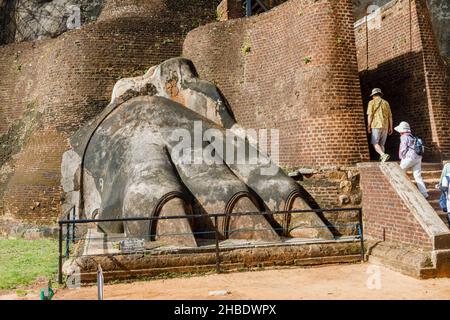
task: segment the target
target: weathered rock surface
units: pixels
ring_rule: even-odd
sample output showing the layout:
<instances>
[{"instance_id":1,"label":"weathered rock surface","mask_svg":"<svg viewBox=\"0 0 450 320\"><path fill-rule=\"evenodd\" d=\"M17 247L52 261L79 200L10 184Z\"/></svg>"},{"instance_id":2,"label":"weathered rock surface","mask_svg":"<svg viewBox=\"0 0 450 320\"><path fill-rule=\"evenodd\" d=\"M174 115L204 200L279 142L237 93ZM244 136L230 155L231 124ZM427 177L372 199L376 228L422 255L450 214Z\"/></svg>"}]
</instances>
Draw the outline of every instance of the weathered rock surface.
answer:
<instances>
[{"instance_id":1,"label":"weathered rock surface","mask_svg":"<svg viewBox=\"0 0 450 320\"><path fill-rule=\"evenodd\" d=\"M16 42L36 40L47 38L55 37L69 30L74 29L88 23L95 21L100 14L103 4L105 0L8 0L10 1L2 0L0 3L0 11L3 21L7 24L2 27L7 29L8 35L5 36L4 42Z\"/></svg>"}]
</instances>

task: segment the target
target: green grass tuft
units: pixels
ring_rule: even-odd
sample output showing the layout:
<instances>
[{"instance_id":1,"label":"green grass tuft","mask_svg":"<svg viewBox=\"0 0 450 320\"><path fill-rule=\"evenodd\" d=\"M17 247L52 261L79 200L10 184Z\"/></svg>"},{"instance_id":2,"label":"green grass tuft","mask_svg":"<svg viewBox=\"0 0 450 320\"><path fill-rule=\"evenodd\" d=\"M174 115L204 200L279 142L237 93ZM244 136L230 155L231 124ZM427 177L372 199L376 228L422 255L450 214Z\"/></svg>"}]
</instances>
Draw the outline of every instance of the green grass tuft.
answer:
<instances>
[{"instance_id":1,"label":"green grass tuft","mask_svg":"<svg viewBox=\"0 0 450 320\"><path fill-rule=\"evenodd\" d=\"M35 282L38 278L53 279L57 271L58 261L57 241L48 239L32 240L16 239L18 240L0 239L0 289L14 289L23 286L29 285Z\"/></svg>"},{"instance_id":2,"label":"green grass tuft","mask_svg":"<svg viewBox=\"0 0 450 320\"><path fill-rule=\"evenodd\" d=\"M307 56L303 58L304 63L307 64L311 63L312 62L312 58L309 56Z\"/></svg>"}]
</instances>

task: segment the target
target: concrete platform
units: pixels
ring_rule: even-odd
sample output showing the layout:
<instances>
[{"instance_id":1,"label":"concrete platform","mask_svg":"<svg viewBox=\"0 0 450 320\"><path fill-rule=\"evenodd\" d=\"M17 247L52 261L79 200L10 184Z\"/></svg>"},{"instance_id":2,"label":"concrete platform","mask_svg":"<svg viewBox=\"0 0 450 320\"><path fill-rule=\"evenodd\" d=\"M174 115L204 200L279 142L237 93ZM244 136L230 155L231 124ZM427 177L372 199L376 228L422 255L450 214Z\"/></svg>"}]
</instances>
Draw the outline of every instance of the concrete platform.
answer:
<instances>
[{"instance_id":1,"label":"concrete platform","mask_svg":"<svg viewBox=\"0 0 450 320\"><path fill-rule=\"evenodd\" d=\"M119 241L126 239L125 234L121 233L106 235L93 228L88 230L82 253L82 256L107 255L117 255L122 253L118 245ZM224 240L219 243L220 249L235 249L239 248L285 246L325 243L330 243L330 240L293 238L287 238L281 237L281 241L244 240L230 239ZM215 239L197 239L199 247L191 247L185 246L183 247L168 245L161 241L146 241L143 250L138 250L138 252L150 253L155 252L200 252L206 250L215 250ZM357 241L359 244L359 238L356 236L347 236L339 238L332 242L338 243L353 242Z\"/></svg>"},{"instance_id":2,"label":"concrete platform","mask_svg":"<svg viewBox=\"0 0 450 320\"><path fill-rule=\"evenodd\" d=\"M199 241L200 247L177 247L164 245L156 241L146 243L145 248L138 252L125 254L118 249L117 242L123 238L123 234L116 234L106 237L94 229L90 229L84 245L80 250L79 256L71 258L64 263L63 272L67 275L78 274L82 281L95 281L97 268L100 264L104 273L105 280L133 278L147 276L154 276L165 273L192 273L207 272L216 270L216 250L214 241L207 239ZM280 242L274 242L239 240L226 240L220 242L220 267L221 271L278 266L300 265L304 266L333 263L341 263L356 262L361 260L361 253L360 240L352 235L332 241L328 240L282 238Z\"/></svg>"}]
</instances>

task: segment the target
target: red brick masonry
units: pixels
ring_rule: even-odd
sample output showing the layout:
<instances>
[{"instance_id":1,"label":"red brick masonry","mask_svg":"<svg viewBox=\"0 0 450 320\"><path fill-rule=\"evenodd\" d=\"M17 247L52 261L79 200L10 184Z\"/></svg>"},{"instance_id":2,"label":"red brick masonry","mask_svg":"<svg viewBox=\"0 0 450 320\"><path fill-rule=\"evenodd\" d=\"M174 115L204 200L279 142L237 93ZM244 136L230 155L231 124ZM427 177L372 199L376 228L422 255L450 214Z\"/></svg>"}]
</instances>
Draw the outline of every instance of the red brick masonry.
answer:
<instances>
[{"instance_id":1,"label":"red brick masonry","mask_svg":"<svg viewBox=\"0 0 450 320\"><path fill-rule=\"evenodd\" d=\"M66 33L54 39L7 45L0 48L0 215L41 224L54 223L60 212L60 169L62 154L68 148L67 138L108 104L114 83L120 78L141 75L150 67L170 58L181 55L183 39L189 30L213 20L215 11L215 2L208 0L108 0L97 22Z\"/></svg>"},{"instance_id":2,"label":"red brick masonry","mask_svg":"<svg viewBox=\"0 0 450 320\"><path fill-rule=\"evenodd\" d=\"M368 17L367 29L364 19L357 22L355 29L358 65L365 108L367 108L370 92L373 87L381 87L386 99L390 102L393 113L394 123L397 124L401 121L408 121L411 125L416 134L424 138L426 143L429 147L434 146L433 150L427 149L426 160L440 160L450 158L450 128L449 124L450 114L450 80L444 60L440 56L437 41L432 30L429 10L424 0L395 0L383 7L378 15L372 15ZM387 149L390 154L397 158L398 136L387 140Z\"/></svg>"},{"instance_id":3,"label":"red brick masonry","mask_svg":"<svg viewBox=\"0 0 450 320\"><path fill-rule=\"evenodd\" d=\"M360 182L363 193L362 203L364 222L364 232L371 239L406 245L427 250L435 249L435 239L441 235L450 233L448 229L439 218L434 210L423 197L414 185L396 163L379 164L375 163L362 163L358 165L361 178Z\"/></svg>"},{"instance_id":4,"label":"red brick masonry","mask_svg":"<svg viewBox=\"0 0 450 320\"><path fill-rule=\"evenodd\" d=\"M304 165L317 166L354 164L368 159L368 146L365 131L362 102L358 75L352 9L352 2L348 0L342 1L321 0L315 1L291 0L263 14L246 19L239 19L209 24L189 32L184 44L183 55L193 60L201 77L217 84L228 100L239 124L251 128L275 128L280 130L280 160L283 165L293 166Z\"/></svg>"}]
</instances>

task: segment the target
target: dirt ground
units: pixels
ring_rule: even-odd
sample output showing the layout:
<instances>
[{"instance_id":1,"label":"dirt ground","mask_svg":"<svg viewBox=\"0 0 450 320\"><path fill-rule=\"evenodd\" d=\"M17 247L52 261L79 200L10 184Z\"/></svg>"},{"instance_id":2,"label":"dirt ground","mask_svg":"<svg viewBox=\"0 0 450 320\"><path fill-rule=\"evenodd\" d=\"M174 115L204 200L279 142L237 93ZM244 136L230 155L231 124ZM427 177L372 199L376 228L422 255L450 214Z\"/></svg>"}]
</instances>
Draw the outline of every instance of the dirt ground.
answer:
<instances>
[{"instance_id":1,"label":"dirt ground","mask_svg":"<svg viewBox=\"0 0 450 320\"><path fill-rule=\"evenodd\" d=\"M257 299L362 299L450 299L450 279L440 279L420 280L397 273L385 268L366 263L361 264L324 266L312 268L297 268L221 274L216 274L187 278L177 278L140 282L105 285L104 299L179 299L184 300L207 299L242 299L246 300ZM62 289L57 291L54 299L97 299L97 290L94 286L77 289ZM1 296L0 299L38 299L37 291L30 293L24 297L18 297L13 293ZM227 295L211 296L209 291L221 291L228 291Z\"/></svg>"}]
</instances>

